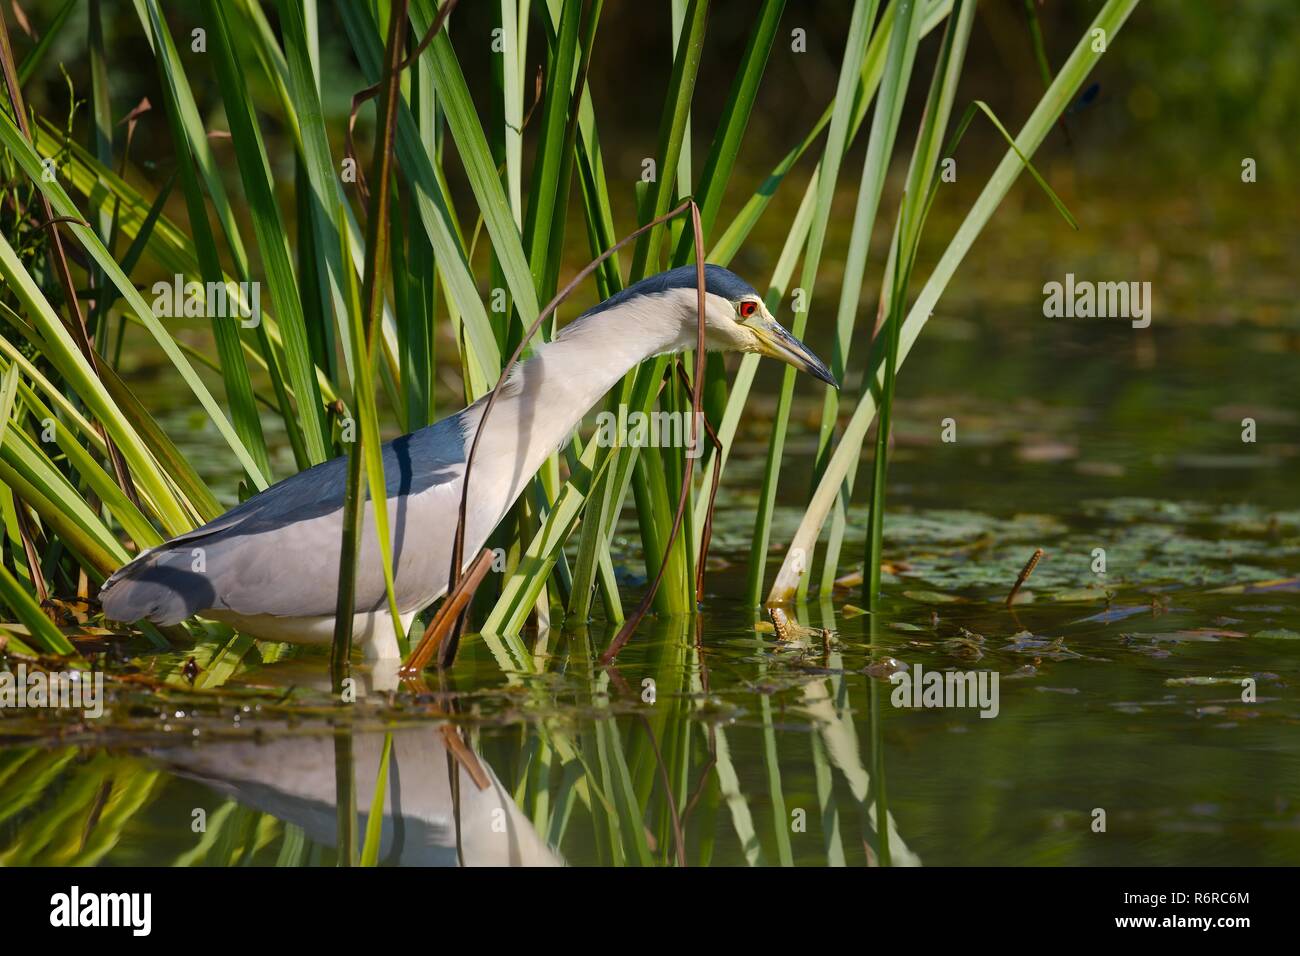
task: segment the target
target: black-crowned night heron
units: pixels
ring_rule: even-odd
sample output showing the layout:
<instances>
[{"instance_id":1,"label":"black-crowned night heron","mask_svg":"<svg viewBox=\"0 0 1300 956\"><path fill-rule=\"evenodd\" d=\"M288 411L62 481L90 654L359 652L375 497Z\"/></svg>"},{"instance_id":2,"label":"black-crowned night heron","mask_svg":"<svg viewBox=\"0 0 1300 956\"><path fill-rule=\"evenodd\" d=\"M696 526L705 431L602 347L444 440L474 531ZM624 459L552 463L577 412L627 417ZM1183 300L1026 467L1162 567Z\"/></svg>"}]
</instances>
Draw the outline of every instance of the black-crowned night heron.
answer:
<instances>
[{"instance_id":1,"label":"black-crowned night heron","mask_svg":"<svg viewBox=\"0 0 1300 956\"><path fill-rule=\"evenodd\" d=\"M347 461L337 457L275 484L207 524L141 554L106 580L100 595L106 618L129 623L144 619L170 626L196 614L224 622L260 639L327 645L333 636ZM573 321L514 372L496 401L475 455L467 503L464 553L467 565L541 465L571 433L588 410L631 369L647 358L692 348L697 342L697 267L685 266L638 281ZM398 608L408 629L415 614L446 593L466 455L482 416L483 399L455 414L383 445L383 456ZM774 320L753 287L721 266L706 266L706 341L709 349L766 354L835 385L826 366ZM354 639L371 659L394 659L399 651L387 611L384 579L371 508L367 511L356 572Z\"/></svg>"}]
</instances>

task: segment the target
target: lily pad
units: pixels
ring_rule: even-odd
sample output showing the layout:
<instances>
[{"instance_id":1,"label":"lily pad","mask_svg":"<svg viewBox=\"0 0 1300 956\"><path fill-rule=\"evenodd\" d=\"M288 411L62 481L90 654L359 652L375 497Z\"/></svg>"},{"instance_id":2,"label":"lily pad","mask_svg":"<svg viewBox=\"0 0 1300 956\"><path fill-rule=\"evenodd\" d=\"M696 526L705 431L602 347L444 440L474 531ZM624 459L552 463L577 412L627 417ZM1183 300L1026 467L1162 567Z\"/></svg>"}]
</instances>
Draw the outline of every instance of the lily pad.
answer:
<instances>
[{"instance_id":1,"label":"lily pad","mask_svg":"<svg viewBox=\"0 0 1300 956\"><path fill-rule=\"evenodd\" d=\"M903 592L904 596L915 601L931 604L954 603L960 603L966 600L960 596L927 590L908 590Z\"/></svg>"}]
</instances>

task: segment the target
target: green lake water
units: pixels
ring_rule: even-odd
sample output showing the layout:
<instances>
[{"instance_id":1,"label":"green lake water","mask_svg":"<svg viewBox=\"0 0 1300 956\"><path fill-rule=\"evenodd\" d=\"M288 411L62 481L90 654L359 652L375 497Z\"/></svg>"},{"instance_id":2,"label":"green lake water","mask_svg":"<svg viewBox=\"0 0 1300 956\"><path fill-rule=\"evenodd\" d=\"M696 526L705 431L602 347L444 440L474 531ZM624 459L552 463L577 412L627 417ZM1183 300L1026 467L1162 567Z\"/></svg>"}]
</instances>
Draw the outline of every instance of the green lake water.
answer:
<instances>
[{"instance_id":1,"label":"green lake water","mask_svg":"<svg viewBox=\"0 0 1300 956\"><path fill-rule=\"evenodd\" d=\"M1097 241L1132 224L1125 207L1102 208L1082 234L1063 236L1042 211L1012 210L992 223L900 373L882 607L870 616L855 582L792 610L799 634L784 643L742 596L776 372L765 368L725 477L705 606L698 620L648 620L610 672L592 664L610 636L604 626L526 632L517 643L468 638L445 685L430 675L419 692L385 690L384 678L362 672L359 701L343 708L329 696L324 655L280 646L215 657L218 643L195 648L199 688L113 682L105 719L84 722L76 712L8 712L0 726L0 864L334 864L341 835L362 846L387 731L391 733L380 863L756 864L1292 864L1300 862L1300 520L1295 477L1300 444L1295 368L1300 326L1293 300L1296 236L1271 202L1258 203L1267 243L1208 200L1178 201L1151 218L1161 226L1111 248ZM1156 314L1148 331L1118 320L1043 318L1041 284L1070 272L1097 279L1154 277ZM997 673L997 710L898 707L886 673L902 664L911 670ZM780 491L769 583L807 495L821 394L802 381ZM206 475L223 469L208 427L179 412L168 421ZM135 644L129 670L152 681L176 673L190 653L156 655ZM851 510L842 574L860 566L865 514ZM1034 549L1046 552L1011 611L1002 600ZM641 571L635 554L617 555L632 581ZM230 676L220 693L202 691L208 675ZM1243 417L1256 421L1256 442L1242 442ZM942 441L943 419L955 421L956 442Z\"/></svg>"}]
</instances>

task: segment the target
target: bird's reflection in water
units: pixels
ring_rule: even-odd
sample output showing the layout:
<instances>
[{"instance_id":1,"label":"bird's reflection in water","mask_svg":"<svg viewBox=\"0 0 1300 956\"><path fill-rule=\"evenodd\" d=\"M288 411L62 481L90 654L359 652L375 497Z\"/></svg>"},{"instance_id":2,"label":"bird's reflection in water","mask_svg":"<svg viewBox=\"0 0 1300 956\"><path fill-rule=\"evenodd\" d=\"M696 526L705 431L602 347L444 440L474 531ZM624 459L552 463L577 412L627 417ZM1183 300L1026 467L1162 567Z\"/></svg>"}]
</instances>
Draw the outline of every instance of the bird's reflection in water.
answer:
<instances>
[{"instance_id":1,"label":"bird's reflection in water","mask_svg":"<svg viewBox=\"0 0 1300 956\"><path fill-rule=\"evenodd\" d=\"M379 862L384 865L451 866L551 866L563 864L518 808L491 768L469 749L451 724L429 722L391 729L392 747L382 809L383 817ZM269 725L261 741L215 742L198 746L154 751L153 756L173 773L199 781L224 796L301 828L309 839L323 845L336 846L339 834L336 777L336 737L328 733L306 735ZM358 815L358 832L365 831L387 733L382 730L358 730L351 733L351 760Z\"/></svg>"}]
</instances>

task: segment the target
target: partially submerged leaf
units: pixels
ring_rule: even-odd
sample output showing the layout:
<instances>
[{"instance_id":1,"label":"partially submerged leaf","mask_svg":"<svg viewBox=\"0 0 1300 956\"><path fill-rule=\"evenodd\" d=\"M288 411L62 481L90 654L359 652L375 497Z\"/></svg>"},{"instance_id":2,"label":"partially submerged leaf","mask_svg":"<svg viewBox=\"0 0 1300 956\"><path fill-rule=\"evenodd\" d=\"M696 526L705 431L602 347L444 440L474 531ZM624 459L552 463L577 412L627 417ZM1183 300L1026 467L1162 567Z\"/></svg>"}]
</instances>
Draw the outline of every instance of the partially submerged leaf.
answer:
<instances>
[{"instance_id":1,"label":"partially submerged leaf","mask_svg":"<svg viewBox=\"0 0 1300 956\"><path fill-rule=\"evenodd\" d=\"M1165 685L1170 687L1189 686L1241 686L1244 678L1221 677L1211 676L1197 676L1181 678L1170 678L1165 680Z\"/></svg>"},{"instance_id":2,"label":"partially submerged leaf","mask_svg":"<svg viewBox=\"0 0 1300 956\"><path fill-rule=\"evenodd\" d=\"M903 592L904 596L916 601L929 604L956 603L964 602L968 599L959 596L928 590L908 590Z\"/></svg>"}]
</instances>

